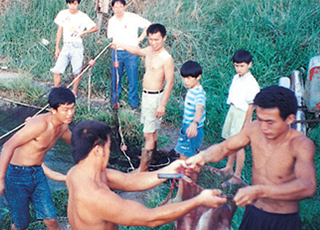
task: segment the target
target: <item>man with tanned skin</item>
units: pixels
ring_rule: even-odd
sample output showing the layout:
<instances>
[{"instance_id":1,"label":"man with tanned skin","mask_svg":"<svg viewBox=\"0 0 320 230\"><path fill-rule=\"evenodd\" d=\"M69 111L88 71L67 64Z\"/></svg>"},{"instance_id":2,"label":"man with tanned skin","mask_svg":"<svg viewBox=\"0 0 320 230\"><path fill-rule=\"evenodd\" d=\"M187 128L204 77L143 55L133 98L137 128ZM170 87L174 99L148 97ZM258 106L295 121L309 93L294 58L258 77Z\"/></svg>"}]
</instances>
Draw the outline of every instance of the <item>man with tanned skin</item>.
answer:
<instances>
[{"instance_id":1,"label":"man with tanned skin","mask_svg":"<svg viewBox=\"0 0 320 230\"><path fill-rule=\"evenodd\" d=\"M43 219L48 229L60 229L50 191L49 187L44 174L45 173L49 178L57 180L65 180L62 174L52 171L47 167L43 163L45 155L55 144L59 138L64 139L69 145L71 142L71 132L67 126L72 120L74 114L75 98L74 94L69 89L62 87L52 89L49 95L48 100L51 112L50 113L42 114L28 120L24 127L20 130L5 143L2 150L0 158L0 197L5 191L5 196L9 203L13 221L12 229L24 229L28 227L30 221L29 206L29 201L34 204L36 215L38 219Z\"/></svg>"},{"instance_id":2,"label":"man with tanned skin","mask_svg":"<svg viewBox=\"0 0 320 230\"><path fill-rule=\"evenodd\" d=\"M286 88L278 86L268 86L255 96L254 103L256 110L257 120L248 124L236 135L219 144L214 145L197 155L188 159L186 163L192 168L196 168L197 164L202 165L208 162L218 162L235 151L244 147L250 143L252 150L252 186L239 189L234 199L237 206L246 206L246 210L241 224L239 228L244 230L259 229L289 229L287 230L301 229L301 222L299 214L299 201L314 195L316 188L316 177L313 159L314 159L315 149L313 142L303 134L289 127L294 121L297 108L297 100L293 92Z\"/></svg>"},{"instance_id":3,"label":"man with tanned skin","mask_svg":"<svg viewBox=\"0 0 320 230\"><path fill-rule=\"evenodd\" d=\"M203 205L211 208L215 208L221 204L226 203L227 199L219 196L222 192L219 190L204 190L197 196L188 200L159 207L153 209L149 209L143 205L137 202L123 199L110 189L129 191L139 191L151 188L165 181L166 180L157 178L159 173L176 173L181 166L185 165L183 161L178 160L164 168L157 171L136 173L123 173L119 171L107 168L110 152L110 147L111 143L110 136L112 131L110 127L102 122L89 120L79 124L73 129L72 138L72 154L76 165L69 170L66 181L69 193L68 206L68 217L72 229L77 230L85 230L89 229L100 230L114 230L118 229L118 225L133 226L145 226L153 228L157 226L172 222L195 208Z\"/></svg>"},{"instance_id":4,"label":"man with tanned skin","mask_svg":"<svg viewBox=\"0 0 320 230\"><path fill-rule=\"evenodd\" d=\"M114 43L110 46L114 49L121 48L133 54L145 57L145 67L146 71L143 78L143 90L141 110L141 121L144 125L143 131L145 139L145 145L142 151L140 165L138 171L147 171L150 164L156 152L157 142L157 131L160 127L161 119L165 113L165 107L170 95L174 82L174 65L173 58L163 46L166 39L166 28L162 25L157 23L149 26L147 30L147 34L150 46L141 49L139 48L118 43ZM163 89L164 83L165 81L166 83Z\"/></svg>"}]
</instances>

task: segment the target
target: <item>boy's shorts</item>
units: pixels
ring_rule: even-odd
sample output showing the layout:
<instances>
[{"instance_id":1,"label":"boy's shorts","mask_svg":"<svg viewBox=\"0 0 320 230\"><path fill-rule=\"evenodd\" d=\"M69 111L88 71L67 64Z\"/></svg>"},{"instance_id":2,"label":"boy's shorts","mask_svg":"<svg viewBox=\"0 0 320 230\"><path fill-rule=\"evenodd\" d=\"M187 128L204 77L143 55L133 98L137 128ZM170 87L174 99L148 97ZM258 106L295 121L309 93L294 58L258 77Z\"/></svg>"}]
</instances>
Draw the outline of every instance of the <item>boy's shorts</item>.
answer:
<instances>
[{"instance_id":1,"label":"boy's shorts","mask_svg":"<svg viewBox=\"0 0 320 230\"><path fill-rule=\"evenodd\" d=\"M225 140L226 139L234 135L238 134L241 130L243 126L245 120L246 114L246 112L242 110L238 109L233 105L230 105L230 107L228 111L227 116L224 123L222 131L222 136Z\"/></svg>"},{"instance_id":2,"label":"boy's shorts","mask_svg":"<svg viewBox=\"0 0 320 230\"><path fill-rule=\"evenodd\" d=\"M197 129L198 133L196 137L190 138L187 137L186 131L188 127L187 125L183 125L183 127L181 128L179 137L176 145L174 149L177 152L189 158L190 157L195 155L199 150L204 137L204 133L203 126Z\"/></svg>"},{"instance_id":3,"label":"boy's shorts","mask_svg":"<svg viewBox=\"0 0 320 230\"><path fill-rule=\"evenodd\" d=\"M80 74L82 68L83 58L83 51L84 51L82 43L65 43L63 46L56 63L55 65L50 71L54 73L63 74L70 61L71 61L72 69L74 75L76 76Z\"/></svg>"},{"instance_id":4,"label":"boy's shorts","mask_svg":"<svg viewBox=\"0 0 320 230\"><path fill-rule=\"evenodd\" d=\"M13 222L16 229L22 229L27 227L30 221L29 206L29 202L33 203L37 219L56 219L57 217L54 204L51 196L50 189L48 185L46 177L41 166L21 166L9 164L6 175L5 182L5 196L9 204Z\"/></svg>"},{"instance_id":5,"label":"boy's shorts","mask_svg":"<svg viewBox=\"0 0 320 230\"><path fill-rule=\"evenodd\" d=\"M156 112L159 105L162 99L163 92L162 94L162 92L154 94L148 94L143 92L142 96L141 109L141 123L143 123L144 124L143 133L152 133L160 129L161 121L160 119L156 118Z\"/></svg>"}]
</instances>

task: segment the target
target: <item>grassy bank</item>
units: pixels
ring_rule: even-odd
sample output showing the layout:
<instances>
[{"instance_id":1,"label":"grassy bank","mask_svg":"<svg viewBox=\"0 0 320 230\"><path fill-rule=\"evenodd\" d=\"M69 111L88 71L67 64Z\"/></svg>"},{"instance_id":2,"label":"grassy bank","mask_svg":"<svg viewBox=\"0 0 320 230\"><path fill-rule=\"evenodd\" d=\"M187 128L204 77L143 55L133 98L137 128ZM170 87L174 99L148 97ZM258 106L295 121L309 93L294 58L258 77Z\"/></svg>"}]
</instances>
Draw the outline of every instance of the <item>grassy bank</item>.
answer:
<instances>
[{"instance_id":1,"label":"grassy bank","mask_svg":"<svg viewBox=\"0 0 320 230\"><path fill-rule=\"evenodd\" d=\"M207 93L207 117L205 125L206 142L213 143L221 141L220 132L227 110L226 99L230 82L235 73L231 58L233 53L238 49L242 48L250 50L254 56L252 72L261 87L277 84L279 77L288 76L292 70L301 70L305 79L308 62L310 58L319 54L320 41L319 36L320 24L319 3L315 0L258 0L254 1L246 0L203 0L199 1L191 0L134 0L129 6L129 11L134 11L153 22L159 22L165 25L168 31L166 46L174 58L175 64L175 84L167 108L165 121L179 126L182 116L183 100L186 90L183 86L178 71L183 62L189 59L197 60L205 70L201 81ZM0 30L0 58L6 58L5 64L12 70L18 71L34 80L41 81L52 81L52 75L49 71L55 64L54 53L56 26L53 22L54 18L59 11L67 6L64 0L47 1L39 0L25 1L13 0L10 7L5 9L0 16L0 22L2 26ZM110 100L110 74L111 50L107 50L105 54L100 57L92 70L92 86L93 94ZM301 202L301 214L304 229L317 229L320 225L318 217L320 213L320 190L318 186L316 194L312 199L308 199ZM99 37L95 34L86 36L84 42L86 50L85 57L87 62L96 55L110 42L105 36L107 24L104 24ZM104 112L109 108L102 108L99 113L87 111L85 105L79 105L76 120L92 118L108 121L112 121L109 114ZM314 140L317 148L315 163L318 176L320 173L319 145L320 137L318 124L311 124L308 135ZM95 19L94 0L82 0L80 9ZM131 139L141 136L141 127L133 125L126 128L134 133ZM250 157L247 157L244 172L244 178L250 178ZM85 94L87 90L87 74L81 81L80 90ZM140 93L141 91L141 82L144 71L144 63L141 59L139 70ZM242 210L235 217L234 227L238 227ZM40 43L42 37L50 41L49 45L45 46ZM126 91L121 98L121 102L126 106ZM73 77L65 73L63 80ZM137 140L137 145L141 145L141 140ZM106 21L110 15L105 17ZM145 40L143 46L147 44Z\"/></svg>"}]
</instances>

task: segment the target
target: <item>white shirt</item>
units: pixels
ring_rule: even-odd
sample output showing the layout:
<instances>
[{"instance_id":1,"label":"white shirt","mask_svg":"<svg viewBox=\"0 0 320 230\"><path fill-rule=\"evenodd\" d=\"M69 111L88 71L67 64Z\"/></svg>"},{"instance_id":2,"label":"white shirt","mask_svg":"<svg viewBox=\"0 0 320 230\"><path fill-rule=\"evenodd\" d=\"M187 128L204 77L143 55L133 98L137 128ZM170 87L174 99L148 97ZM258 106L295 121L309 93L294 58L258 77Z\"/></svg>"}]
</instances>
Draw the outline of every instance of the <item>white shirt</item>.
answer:
<instances>
[{"instance_id":1,"label":"white shirt","mask_svg":"<svg viewBox=\"0 0 320 230\"><path fill-rule=\"evenodd\" d=\"M109 20L108 27L108 38L112 38L114 43L121 43L132 46L138 46L138 29L140 28L144 28L148 27L151 23L147 20L136 14L128 12L124 12L124 15L121 21L116 18L116 16L114 16Z\"/></svg>"},{"instance_id":2,"label":"white shirt","mask_svg":"<svg viewBox=\"0 0 320 230\"><path fill-rule=\"evenodd\" d=\"M92 28L96 25L94 21L90 19L88 15L80 11L79 11L75 14L71 14L68 9L59 12L54 21L56 24L63 27L63 41L66 42L81 42L82 44L82 39L78 37L77 39L77 36L86 29L88 30Z\"/></svg>"},{"instance_id":3,"label":"white shirt","mask_svg":"<svg viewBox=\"0 0 320 230\"><path fill-rule=\"evenodd\" d=\"M238 74L234 76L231 84L229 90L229 95L227 100L227 104L232 104L237 108L242 110L246 112L248 108L249 104L253 103L253 101L256 95L260 90L260 88L256 80L253 76L250 71L240 78Z\"/></svg>"}]
</instances>

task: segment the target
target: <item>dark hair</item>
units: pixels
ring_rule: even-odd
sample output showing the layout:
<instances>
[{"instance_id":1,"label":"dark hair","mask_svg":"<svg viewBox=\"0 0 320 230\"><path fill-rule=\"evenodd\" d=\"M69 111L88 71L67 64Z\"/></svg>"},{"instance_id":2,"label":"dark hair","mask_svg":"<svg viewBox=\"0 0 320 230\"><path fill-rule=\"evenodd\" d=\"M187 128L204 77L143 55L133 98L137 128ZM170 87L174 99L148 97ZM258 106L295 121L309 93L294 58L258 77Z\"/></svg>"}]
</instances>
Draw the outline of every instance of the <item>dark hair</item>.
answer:
<instances>
[{"instance_id":1,"label":"dark hair","mask_svg":"<svg viewBox=\"0 0 320 230\"><path fill-rule=\"evenodd\" d=\"M79 2L77 3L80 4L81 0L66 0L67 5L69 3L74 3L74 1L75 1Z\"/></svg>"},{"instance_id":2,"label":"dark hair","mask_svg":"<svg viewBox=\"0 0 320 230\"><path fill-rule=\"evenodd\" d=\"M151 34L154 34L158 32L160 32L161 36L164 37L166 36L166 30L165 26L161 25L163 24L157 23L153 23L155 24L151 24L147 29L147 32L146 30L148 37L150 33Z\"/></svg>"},{"instance_id":3,"label":"dark hair","mask_svg":"<svg viewBox=\"0 0 320 230\"><path fill-rule=\"evenodd\" d=\"M298 106L297 104L297 100L295 95L294 92L287 88L275 85L273 85L265 88L260 91L256 96L254 100L254 105L263 108L267 109L270 108L277 108L279 109L281 118L284 120L290 115L293 114L295 115L297 111Z\"/></svg>"},{"instance_id":4,"label":"dark hair","mask_svg":"<svg viewBox=\"0 0 320 230\"><path fill-rule=\"evenodd\" d=\"M253 58L252 54L250 52L243 49L239 49L241 50L238 50L234 53L233 58L233 62L236 63L240 63L244 62L248 64L250 64L251 61L252 63L252 58Z\"/></svg>"},{"instance_id":5,"label":"dark hair","mask_svg":"<svg viewBox=\"0 0 320 230\"><path fill-rule=\"evenodd\" d=\"M48 102L50 107L56 110L57 110L60 105L65 104L70 104L75 103L75 97L71 90L65 87L60 87L56 88L52 88L48 97Z\"/></svg>"},{"instance_id":6,"label":"dark hair","mask_svg":"<svg viewBox=\"0 0 320 230\"><path fill-rule=\"evenodd\" d=\"M106 124L102 122L94 120L87 120L80 123L73 129L71 141L72 154L75 164L82 160L86 158L92 149L97 145L104 146L106 142L110 139L110 136L112 131L110 127Z\"/></svg>"},{"instance_id":7,"label":"dark hair","mask_svg":"<svg viewBox=\"0 0 320 230\"><path fill-rule=\"evenodd\" d=\"M121 3L125 6L126 5L126 1L124 0L112 0L111 4L112 8L116 2L120 2Z\"/></svg>"},{"instance_id":8,"label":"dark hair","mask_svg":"<svg viewBox=\"0 0 320 230\"><path fill-rule=\"evenodd\" d=\"M196 78L200 75L202 74L202 70L201 66L197 62L190 60L189 60L182 65L180 69L180 73L182 77L188 77L190 76Z\"/></svg>"}]
</instances>

